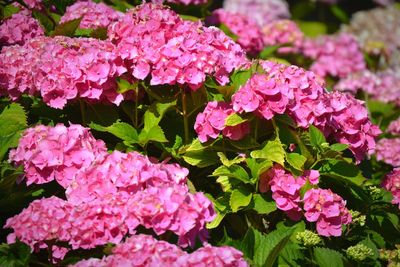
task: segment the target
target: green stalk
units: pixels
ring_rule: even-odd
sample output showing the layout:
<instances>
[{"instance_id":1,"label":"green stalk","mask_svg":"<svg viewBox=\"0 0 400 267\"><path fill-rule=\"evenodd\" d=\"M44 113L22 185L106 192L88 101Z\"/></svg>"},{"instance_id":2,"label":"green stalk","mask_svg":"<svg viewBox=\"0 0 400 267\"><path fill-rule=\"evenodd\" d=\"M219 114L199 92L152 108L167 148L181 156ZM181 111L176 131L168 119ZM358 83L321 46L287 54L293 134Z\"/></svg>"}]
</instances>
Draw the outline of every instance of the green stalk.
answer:
<instances>
[{"instance_id":1,"label":"green stalk","mask_svg":"<svg viewBox=\"0 0 400 267\"><path fill-rule=\"evenodd\" d=\"M182 112L184 128L184 138L185 144L188 144L189 140L189 125L188 121L187 104L187 97L184 89L182 88L181 87L181 92L182 108Z\"/></svg>"}]
</instances>

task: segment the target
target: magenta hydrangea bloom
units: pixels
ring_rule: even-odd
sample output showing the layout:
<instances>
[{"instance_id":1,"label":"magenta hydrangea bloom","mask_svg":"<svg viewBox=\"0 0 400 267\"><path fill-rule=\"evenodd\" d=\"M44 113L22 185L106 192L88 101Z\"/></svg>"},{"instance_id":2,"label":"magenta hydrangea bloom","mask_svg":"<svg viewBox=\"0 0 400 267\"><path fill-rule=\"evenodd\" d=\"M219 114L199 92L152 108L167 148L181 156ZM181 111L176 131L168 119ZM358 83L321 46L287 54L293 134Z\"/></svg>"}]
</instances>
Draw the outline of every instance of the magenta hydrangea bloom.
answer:
<instances>
[{"instance_id":1,"label":"magenta hydrangea bloom","mask_svg":"<svg viewBox=\"0 0 400 267\"><path fill-rule=\"evenodd\" d=\"M37 9L39 10L43 8L43 1L41 0L23 0L23 1L27 6L28 8L33 9Z\"/></svg>"},{"instance_id":2,"label":"magenta hydrangea bloom","mask_svg":"<svg viewBox=\"0 0 400 267\"><path fill-rule=\"evenodd\" d=\"M200 142L208 142L209 137L215 139L222 131L222 135L227 137L233 140L238 140L242 138L251 131L248 122L241 123L235 126L226 126L225 121L228 116L234 113L232 105L224 102L211 101L213 102L208 102L203 112L199 113L196 118L196 121L194 125L194 128L198 135Z\"/></svg>"},{"instance_id":3,"label":"magenta hydrangea bloom","mask_svg":"<svg viewBox=\"0 0 400 267\"><path fill-rule=\"evenodd\" d=\"M386 130L386 132L390 133L394 135L400 135L400 118L399 118L395 120L394 120L391 122Z\"/></svg>"},{"instance_id":4,"label":"magenta hydrangea bloom","mask_svg":"<svg viewBox=\"0 0 400 267\"><path fill-rule=\"evenodd\" d=\"M200 5L205 4L209 1L207 0L151 0L151 2L160 4L165 2L168 3L176 4L191 5Z\"/></svg>"},{"instance_id":5,"label":"magenta hydrangea bloom","mask_svg":"<svg viewBox=\"0 0 400 267\"><path fill-rule=\"evenodd\" d=\"M312 222L316 222L318 234L324 236L340 236L342 233L342 225L346 225L352 222L352 218L346 206L346 202L338 195L334 193L329 189L310 189L305 194L303 199L304 203L305 216L308 221Z\"/></svg>"},{"instance_id":6,"label":"magenta hydrangea bloom","mask_svg":"<svg viewBox=\"0 0 400 267\"><path fill-rule=\"evenodd\" d=\"M247 16L251 15L259 25L262 27L272 21L280 19L286 19L290 17L290 14L287 2L283 0L224 0L224 9L228 11L236 13L240 13Z\"/></svg>"},{"instance_id":7,"label":"magenta hydrangea bloom","mask_svg":"<svg viewBox=\"0 0 400 267\"><path fill-rule=\"evenodd\" d=\"M65 23L72 20L77 19L82 17L79 27L85 29L92 29L102 27L108 27L112 23L116 21L122 17L123 13L117 11L103 3L97 3L90 1L79 1L70 6L68 6L65 13L60 19L60 23Z\"/></svg>"},{"instance_id":8,"label":"magenta hydrangea bloom","mask_svg":"<svg viewBox=\"0 0 400 267\"><path fill-rule=\"evenodd\" d=\"M306 170L305 172L304 170L303 177L306 179L313 185L317 185L319 182L319 180L320 174L318 170Z\"/></svg>"},{"instance_id":9,"label":"magenta hydrangea bloom","mask_svg":"<svg viewBox=\"0 0 400 267\"><path fill-rule=\"evenodd\" d=\"M35 37L44 35L44 30L40 23L36 19L32 18L30 12L21 12L14 14L9 18L4 20L0 26L0 46L17 45L22 45L29 40Z\"/></svg>"},{"instance_id":10,"label":"magenta hydrangea bloom","mask_svg":"<svg viewBox=\"0 0 400 267\"><path fill-rule=\"evenodd\" d=\"M365 70L366 68L366 64L358 42L351 34L343 33L333 36L322 36L315 39L306 39L303 43L303 51L304 55L316 61L311 65L311 70L321 77L325 77L328 75L342 78L352 73Z\"/></svg>"},{"instance_id":11,"label":"magenta hydrangea bloom","mask_svg":"<svg viewBox=\"0 0 400 267\"><path fill-rule=\"evenodd\" d=\"M15 162L17 166L21 165L24 167L26 183L29 185L33 183L38 184L46 183L55 180L62 186L66 188L76 176L79 172L84 170L104 157L107 151L104 141L97 140L90 134L89 129L72 123L68 128L62 124L58 124L54 127L41 125L26 130L20 140L17 148L10 151L9 158L11 162Z\"/></svg>"},{"instance_id":12,"label":"magenta hydrangea bloom","mask_svg":"<svg viewBox=\"0 0 400 267\"><path fill-rule=\"evenodd\" d=\"M277 207L281 210L285 211L288 216L293 220L299 220L302 215L302 210L300 206L301 200L300 193L300 189L307 181L302 177L298 177L296 178L288 172L287 172L279 165L275 165L262 175L260 179L260 192L267 192L270 188L272 192L272 197L275 201Z\"/></svg>"},{"instance_id":13,"label":"magenta hydrangea bloom","mask_svg":"<svg viewBox=\"0 0 400 267\"><path fill-rule=\"evenodd\" d=\"M383 138L378 141L376 145L376 149L375 152L377 160L383 161L384 162L395 167L400 167L400 138L392 138L394 139Z\"/></svg>"},{"instance_id":14,"label":"magenta hydrangea bloom","mask_svg":"<svg viewBox=\"0 0 400 267\"><path fill-rule=\"evenodd\" d=\"M45 103L54 108L63 108L67 102L78 97L93 102L102 102L118 104L124 99L123 95L118 93L115 78L127 70L118 61L114 52L115 48L113 44L108 41L88 38L71 38L62 36L52 37L38 37L30 40L23 47L4 47L0 56L0 60L3 64L0 68L0 84L8 91L2 93L8 95L14 100L24 93L34 94L39 92Z\"/></svg>"},{"instance_id":15,"label":"magenta hydrangea bloom","mask_svg":"<svg viewBox=\"0 0 400 267\"><path fill-rule=\"evenodd\" d=\"M228 76L231 71L248 63L242 48L218 29L214 27L204 27L200 22L184 21L173 11L160 5L152 4L143 4L128 12L120 21L110 26L108 32L109 38L116 46L116 53L128 68L128 72L136 79L142 80L151 75L150 84L155 85L165 84L187 86L194 91L204 83L206 75L213 75L219 83L224 84L230 81Z\"/></svg>"},{"instance_id":16,"label":"magenta hydrangea bloom","mask_svg":"<svg viewBox=\"0 0 400 267\"><path fill-rule=\"evenodd\" d=\"M269 23L263 26L262 31L263 35L263 39L265 46L272 46L281 45L285 47L279 47L278 52L283 53L295 53L299 52L302 46L304 35L295 22L290 20L277 20Z\"/></svg>"},{"instance_id":17,"label":"magenta hydrangea bloom","mask_svg":"<svg viewBox=\"0 0 400 267\"><path fill-rule=\"evenodd\" d=\"M386 176L384 182L383 180L382 187L384 188L388 191L392 193L393 197L391 203L395 205L398 204L399 210L400 208L400 169L396 168L390 173Z\"/></svg>"},{"instance_id":18,"label":"magenta hydrangea bloom","mask_svg":"<svg viewBox=\"0 0 400 267\"><path fill-rule=\"evenodd\" d=\"M159 241L150 236L140 234L129 238L123 243L119 244L113 249L112 254L102 259L90 259L81 261L73 265L75 267L84 267L139 266L169 266L173 267L184 266L220 266L243 267L248 266L241 252L233 248L225 246L223 247L213 247L209 245L199 249L190 254L182 250L176 246L164 241Z\"/></svg>"},{"instance_id":19,"label":"magenta hydrangea bloom","mask_svg":"<svg viewBox=\"0 0 400 267\"><path fill-rule=\"evenodd\" d=\"M261 52L264 47L263 36L260 27L250 17L237 13L230 12L223 9L218 9L213 12L211 16L206 19L206 22L211 25L218 25L223 24L228 27L230 31L238 37L236 41L248 54L252 55L256 55Z\"/></svg>"}]
</instances>

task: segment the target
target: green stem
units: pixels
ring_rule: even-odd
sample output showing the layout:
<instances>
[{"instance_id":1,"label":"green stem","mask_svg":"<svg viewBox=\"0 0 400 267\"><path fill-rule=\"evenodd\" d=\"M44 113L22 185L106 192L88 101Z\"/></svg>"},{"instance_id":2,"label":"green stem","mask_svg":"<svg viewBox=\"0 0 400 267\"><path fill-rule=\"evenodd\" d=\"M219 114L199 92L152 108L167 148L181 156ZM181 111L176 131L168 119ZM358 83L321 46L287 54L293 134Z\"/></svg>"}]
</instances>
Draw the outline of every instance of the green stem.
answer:
<instances>
[{"instance_id":1,"label":"green stem","mask_svg":"<svg viewBox=\"0 0 400 267\"><path fill-rule=\"evenodd\" d=\"M134 125L136 129L138 126L138 99L139 89L137 88L135 92L135 104L134 109L135 107L134 112Z\"/></svg>"},{"instance_id":2,"label":"green stem","mask_svg":"<svg viewBox=\"0 0 400 267\"><path fill-rule=\"evenodd\" d=\"M83 125L86 126L86 109L85 102L84 102L80 99L79 101L80 109L82 120Z\"/></svg>"},{"instance_id":3,"label":"green stem","mask_svg":"<svg viewBox=\"0 0 400 267\"><path fill-rule=\"evenodd\" d=\"M181 88L182 106L182 112L184 128L184 138L185 144L188 144L189 140L189 127L187 109L187 97L185 92L183 88Z\"/></svg>"}]
</instances>

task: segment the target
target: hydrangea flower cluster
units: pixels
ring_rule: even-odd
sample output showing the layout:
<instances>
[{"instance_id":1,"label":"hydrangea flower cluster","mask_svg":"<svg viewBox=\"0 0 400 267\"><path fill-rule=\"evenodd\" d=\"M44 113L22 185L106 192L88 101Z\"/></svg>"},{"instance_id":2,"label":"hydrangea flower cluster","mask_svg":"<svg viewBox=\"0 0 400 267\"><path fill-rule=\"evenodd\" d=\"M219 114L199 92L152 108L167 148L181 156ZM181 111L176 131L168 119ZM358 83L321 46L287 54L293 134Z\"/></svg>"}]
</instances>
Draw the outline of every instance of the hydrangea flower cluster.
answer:
<instances>
[{"instance_id":1,"label":"hydrangea flower cluster","mask_svg":"<svg viewBox=\"0 0 400 267\"><path fill-rule=\"evenodd\" d=\"M207 74L213 75L219 83L225 84L229 81L228 74L234 69L240 67L248 62L242 48L217 28L202 26L200 22L184 21L174 12L162 6L153 4L142 4L129 12L118 22L110 26L108 32L109 37L116 46L116 53L124 62L134 78L142 80L151 74L150 85L170 84L187 85L193 90L198 89L204 82Z\"/></svg>"},{"instance_id":2,"label":"hydrangea flower cluster","mask_svg":"<svg viewBox=\"0 0 400 267\"><path fill-rule=\"evenodd\" d=\"M281 210L285 211L288 216L293 220L299 220L302 216L302 210L300 206L301 201L300 192L301 187L305 185L306 181L303 177L299 177L295 178L294 176L287 172L281 167L278 165L276 165L267 171L266 175L263 175L263 179L269 180L269 185L272 192L272 197L275 201L278 208ZM267 191L265 187L260 185L260 191L265 192Z\"/></svg>"},{"instance_id":3,"label":"hydrangea flower cluster","mask_svg":"<svg viewBox=\"0 0 400 267\"><path fill-rule=\"evenodd\" d=\"M40 23L36 19L32 18L29 12L20 12L14 14L9 18L3 21L0 27L0 46L16 45L22 45L29 40L35 37L44 35L44 31Z\"/></svg>"},{"instance_id":4,"label":"hydrangea flower cluster","mask_svg":"<svg viewBox=\"0 0 400 267\"><path fill-rule=\"evenodd\" d=\"M387 132L393 135L400 135L400 118L396 119L398 120L394 120L391 122L386 130L386 132Z\"/></svg>"},{"instance_id":5,"label":"hydrangea flower cluster","mask_svg":"<svg viewBox=\"0 0 400 267\"><path fill-rule=\"evenodd\" d=\"M62 242L66 242L74 249L82 248L87 249L108 243L119 243L128 234L134 234L136 228L140 225L153 230L159 235L171 230L179 237L178 244L182 246L194 245L197 237L204 242L208 236L205 224L212 221L215 216L212 204L202 193L191 194L186 184L187 170L176 164L153 163L146 157L134 152L126 154L118 151L107 154L104 142L95 140L86 129L78 125L71 125L68 129L61 124L54 127L39 126L28 130L22 139L19 147L10 154L10 158L27 167L27 177L32 172L37 176L36 172L43 171L41 179L31 180L36 183L45 182L55 179L66 188L66 200L55 198L36 200L19 214L9 219L5 227L14 229L14 233L9 236L10 243L17 238L30 245L34 250L46 247L47 242L54 239ZM62 258L66 252L59 253ZM30 232L36 226L37 231ZM54 206L53 210L47 207Z\"/></svg>"},{"instance_id":6,"label":"hydrangea flower cluster","mask_svg":"<svg viewBox=\"0 0 400 267\"><path fill-rule=\"evenodd\" d=\"M326 236L340 236L342 232L342 225L345 225L351 223L352 219L350 214L346 207L345 208L346 203L340 196L334 193L329 189L309 189L305 194L303 199L304 203L305 216L308 221L312 222L316 222L317 230L319 235Z\"/></svg>"},{"instance_id":7,"label":"hydrangea flower cluster","mask_svg":"<svg viewBox=\"0 0 400 267\"><path fill-rule=\"evenodd\" d=\"M290 17L290 14L287 2L283 0L224 0L224 9L231 12L238 13L248 16L251 14L251 17L262 27L272 21L280 19L286 19Z\"/></svg>"},{"instance_id":8,"label":"hydrangea flower cluster","mask_svg":"<svg viewBox=\"0 0 400 267\"><path fill-rule=\"evenodd\" d=\"M363 261L369 257L375 256L374 255L374 253L372 249L361 243L358 244L354 246L351 246L346 249L346 253L349 258L351 258L356 261L359 262Z\"/></svg>"},{"instance_id":9,"label":"hydrangea flower cluster","mask_svg":"<svg viewBox=\"0 0 400 267\"><path fill-rule=\"evenodd\" d=\"M75 19L82 18L79 27L85 29L93 29L101 27L108 27L112 23L116 21L123 16L123 13L117 11L107 5L103 3L97 3L90 1L79 1L70 6L68 6L65 13L60 19L60 23L65 23Z\"/></svg>"},{"instance_id":10,"label":"hydrangea flower cluster","mask_svg":"<svg viewBox=\"0 0 400 267\"><path fill-rule=\"evenodd\" d=\"M371 96L371 98L379 101L386 102L392 102L399 106L400 104L400 94L399 90L400 86L400 75L396 70L388 69L387 70L378 72L375 73L367 70L357 73L352 74L345 78L340 80L334 87L335 90L352 92L351 93L355 95L357 91L361 89L362 90Z\"/></svg>"},{"instance_id":11,"label":"hydrangea flower cluster","mask_svg":"<svg viewBox=\"0 0 400 267\"><path fill-rule=\"evenodd\" d=\"M23 0L23 2L29 7L27 8L33 9L37 9L39 10L43 8L43 1L41 0Z\"/></svg>"},{"instance_id":12,"label":"hydrangea flower cluster","mask_svg":"<svg viewBox=\"0 0 400 267\"><path fill-rule=\"evenodd\" d=\"M71 38L62 36L52 37L39 37L32 39L23 46L4 47L0 56L0 60L3 64L0 68L0 83L7 91L2 93L15 99L24 93L34 94L39 92L45 103L54 108L63 108L68 101L79 97L94 102L101 101L118 104L123 100L123 96L116 91L116 84L115 77L127 70L119 63L114 52L115 48L112 42L89 38Z\"/></svg>"},{"instance_id":13,"label":"hydrangea flower cluster","mask_svg":"<svg viewBox=\"0 0 400 267\"><path fill-rule=\"evenodd\" d=\"M41 125L27 129L20 140L17 148L10 151L9 159L18 166L23 165L25 173L25 177L27 185L34 184L42 184L55 180L65 188L69 185L79 172L89 167L97 160L101 160L107 152L107 149L104 142L100 140L96 140L89 131L89 129L76 124L71 124L68 128L62 124L58 124L54 127Z\"/></svg>"},{"instance_id":14,"label":"hydrangea flower cluster","mask_svg":"<svg viewBox=\"0 0 400 267\"><path fill-rule=\"evenodd\" d=\"M386 189L388 191L392 193L393 197L392 201L391 202L396 205L397 204L400 210L400 169L396 168L390 173L386 176L384 182L382 183L382 187Z\"/></svg>"},{"instance_id":15,"label":"hydrangea flower cluster","mask_svg":"<svg viewBox=\"0 0 400 267\"><path fill-rule=\"evenodd\" d=\"M331 135L338 141L349 145L357 160L361 160L366 152L372 153L375 148L375 139L380 132L379 128L370 122L367 111L362 102L349 95L336 92L330 94L324 90L321 83L312 72L308 72L296 66L287 66L273 62L263 61L261 64L266 72L266 74L255 74L232 96L233 110L240 113L245 112L252 112L268 120L272 118L276 114L281 114L285 113L292 117L299 127L307 128L311 125L314 125L321 129L327 136Z\"/></svg>"},{"instance_id":16,"label":"hydrangea flower cluster","mask_svg":"<svg viewBox=\"0 0 400 267\"><path fill-rule=\"evenodd\" d=\"M74 267L121 266L197 266L219 266L244 267L249 265L245 261L241 252L231 247L214 247L207 245L189 254L178 247L164 241L159 241L150 236L144 235L137 235L129 238L123 243L117 245L113 250L112 254L102 259L90 259L81 261L72 266Z\"/></svg>"},{"instance_id":17,"label":"hydrangea flower cluster","mask_svg":"<svg viewBox=\"0 0 400 267\"><path fill-rule=\"evenodd\" d=\"M245 122L234 126L226 126L225 119L230 115L234 113L234 111L231 104L223 102L211 101L213 102L208 102L203 112L198 114L195 121L194 128L198 135L200 142L207 142L209 138L216 139L222 130L222 135L227 137L232 140L238 140L242 138L250 132L249 122Z\"/></svg>"},{"instance_id":18,"label":"hydrangea flower cluster","mask_svg":"<svg viewBox=\"0 0 400 267\"><path fill-rule=\"evenodd\" d=\"M304 35L295 22L290 20L277 20L269 23L263 26L262 31L264 44L267 46L283 45L285 47L280 47L277 52L284 53L295 53L300 51L304 39Z\"/></svg>"},{"instance_id":19,"label":"hydrangea flower cluster","mask_svg":"<svg viewBox=\"0 0 400 267\"><path fill-rule=\"evenodd\" d=\"M393 5L382 8L377 8L366 11L360 11L354 14L351 19L350 24L343 25L341 30L353 34L357 39L364 51L374 54L378 54L382 52L386 53L390 55L400 47L400 29L396 26L400 24L400 9Z\"/></svg>"},{"instance_id":20,"label":"hydrangea flower cluster","mask_svg":"<svg viewBox=\"0 0 400 267\"><path fill-rule=\"evenodd\" d=\"M356 72L361 71L366 69L364 58L357 41L352 35L346 33L342 33L338 35L328 36L322 36L315 39L306 39L303 43L303 51L304 55L311 58L316 61L311 65L311 70L321 77L324 77L328 75L335 77L345 77L350 74Z\"/></svg>"},{"instance_id":21,"label":"hydrangea flower cluster","mask_svg":"<svg viewBox=\"0 0 400 267\"><path fill-rule=\"evenodd\" d=\"M218 25L223 24L227 26L231 32L239 38L235 41L240 44L243 49L250 55L257 55L264 48L263 37L260 27L250 17L237 13L230 12L223 9L218 9L213 12L211 16L206 19L206 22L211 25Z\"/></svg>"},{"instance_id":22,"label":"hydrangea flower cluster","mask_svg":"<svg viewBox=\"0 0 400 267\"><path fill-rule=\"evenodd\" d=\"M160 4L164 2L175 4L192 5L200 5L205 4L209 1L207 0L152 0L153 3L157 3Z\"/></svg>"},{"instance_id":23,"label":"hydrangea flower cluster","mask_svg":"<svg viewBox=\"0 0 400 267\"><path fill-rule=\"evenodd\" d=\"M322 238L317 234L309 230L304 230L306 231L298 232L296 235L296 240L301 244L304 246L309 247L315 246L321 243L322 242Z\"/></svg>"}]
</instances>

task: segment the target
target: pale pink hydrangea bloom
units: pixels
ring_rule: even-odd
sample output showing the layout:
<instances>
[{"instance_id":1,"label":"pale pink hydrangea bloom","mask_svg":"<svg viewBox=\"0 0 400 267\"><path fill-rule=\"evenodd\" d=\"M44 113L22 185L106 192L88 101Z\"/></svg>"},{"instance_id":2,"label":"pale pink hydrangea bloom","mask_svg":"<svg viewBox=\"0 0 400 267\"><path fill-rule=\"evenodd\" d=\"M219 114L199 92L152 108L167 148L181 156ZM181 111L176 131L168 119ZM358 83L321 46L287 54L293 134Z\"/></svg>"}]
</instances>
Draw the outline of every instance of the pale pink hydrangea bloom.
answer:
<instances>
[{"instance_id":1,"label":"pale pink hydrangea bloom","mask_svg":"<svg viewBox=\"0 0 400 267\"><path fill-rule=\"evenodd\" d=\"M271 22L267 24L262 28L263 38L264 44L267 46L284 45L284 47L280 47L277 52L284 53L295 53L299 52L302 46L304 35L295 22L290 20L277 20Z\"/></svg>"},{"instance_id":2,"label":"pale pink hydrangea bloom","mask_svg":"<svg viewBox=\"0 0 400 267\"><path fill-rule=\"evenodd\" d=\"M119 244L113 249L112 254L102 259L90 259L81 261L73 265L73 267L90 267L143 266L169 266L173 267L184 266L220 266L243 267L248 266L241 252L233 248L225 246L223 247L214 247L207 245L190 254L182 250L178 247L165 241L159 241L150 236L140 234L129 238L123 243Z\"/></svg>"},{"instance_id":3,"label":"pale pink hydrangea bloom","mask_svg":"<svg viewBox=\"0 0 400 267\"><path fill-rule=\"evenodd\" d=\"M384 188L388 191L392 193L393 197L391 203L396 205L397 203L400 210L400 169L396 168L390 173L386 176L384 182L383 180L382 187Z\"/></svg>"},{"instance_id":4,"label":"pale pink hydrangea bloom","mask_svg":"<svg viewBox=\"0 0 400 267\"><path fill-rule=\"evenodd\" d=\"M366 69L366 64L358 42L351 34L341 33L341 34L330 36L322 36L315 39L306 39L303 43L303 51L304 55L316 61L311 65L311 70L321 77L325 77L328 75L342 78L352 73L364 70Z\"/></svg>"},{"instance_id":5,"label":"pale pink hydrangea bloom","mask_svg":"<svg viewBox=\"0 0 400 267\"><path fill-rule=\"evenodd\" d=\"M287 172L281 167L278 165L273 166L275 167L270 168L267 172L263 177L263 179L269 180L269 185L272 192L272 197L275 201L278 208L281 210L285 211L288 216L293 220L299 220L302 215L302 210L300 206L301 201L300 192L301 187L307 182L303 177L299 177L295 178L294 176ZM260 187L260 191L264 193L266 188Z\"/></svg>"},{"instance_id":6,"label":"pale pink hydrangea bloom","mask_svg":"<svg viewBox=\"0 0 400 267\"><path fill-rule=\"evenodd\" d=\"M94 102L104 102L118 104L125 98L116 91L117 86L115 78L126 71L125 67L118 61L114 52L115 48L111 42L88 38L71 38L62 36L52 37L38 37L30 40L23 47L4 47L0 56L0 61L4 64L0 65L0 84L8 91L1 93L8 94L14 100L24 93L40 93L45 103L54 108L63 108L67 102L78 97Z\"/></svg>"},{"instance_id":7,"label":"pale pink hydrangea bloom","mask_svg":"<svg viewBox=\"0 0 400 267\"><path fill-rule=\"evenodd\" d=\"M107 28L110 24L116 21L122 17L123 13L117 11L103 3L97 3L90 1L79 1L70 6L68 6L64 15L60 19L60 23L65 23L72 20L77 19L82 17L79 27L85 29L92 29L96 28L103 27Z\"/></svg>"},{"instance_id":8,"label":"pale pink hydrangea bloom","mask_svg":"<svg viewBox=\"0 0 400 267\"><path fill-rule=\"evenodd\" d=\"M399 118L395 120L390 123L386 131L386 132L390 133L394 135L400 135L400 118Z\"/></svg>"},{"instance_id":9,"label":"pale pink hydrangea bloom","mask_svg":"<svg viewBox=\"0 0 400 267\"><path fill-rule=\"evenodd\" d=\"M207 24L213 25L217 25L224 24L233 34L237 36L236 42L249 54L254 56L261 52L264 47L263 36L260 27L248 16L243 15L239 13L235 13L227 11L223 9L218 9L213 11L212 15L206 19Z\"/></svg>"},{"instance_id":10,"label":"pale pink hydrangea bloom","mask_svg":"<svg viewBox=\"0 0 400 267\"><path fill-rule=\"evenodd\" d=\"M388 69L387 70L374 73L368 70L352 74L341 80L335 85L334 89L341 91L348 91L355 95L358 90L361 90L370 95L371 98L379 101L386 102L392 102L399 106L400 106L400 75L397 69Z\"/></svg>"},{"instance_id":11,"label":"pale pink hydrangea bloom","mask_svg":"<svg viewBox=\"0 0 400 267\"><path fill-rule=\"evenodd\" d=\"M316 222L318 234L324 236L340 236L342 233L342 225L346 225L352 222L351 216L346 206L346 202L338 195L334 193L329 189L310 189L305 194L303 199L304 203L305 216L308 221L312 222Z\"/></svg>"},{"instance_id":12,"label":"pale pink hydrangea bloom","mask_svg":"<svg viewBox=\"0 0 400 267\"><path fill-rule=\"evenodd\" d=\"M33 183L38 184L46 183L55 180L62 186L66 188L76 176L79 172L84 170L103 158L107 152L104 141L97 140L90 134L89 129L72 123L68 128L62 124L58 124L54 127L41 125L26 130L20 140L17 148L10 151L9 157L11 162L15 162L17 166L21 165L24 167L26 183L29 185Z\"/></svg>"},{"instance_id":13,"label":"pale pink hydrangea bloom","mask_svg":"<svg viewBox=\"0 0 400 267\"><path fill-rule=\"evenodd\" d=\"M177 84L181 86L187 85L193 90L198 89L204 82L207 75L213 75L221 85L229 82L229 73L235 69L245 65L248 61L242 48L218 29L214 27L204 27L200 22L184 21L173 11L160 5L150 4L143 4L128 12L120 21L110 26L108 32L109 38L116 46L116 52L126 65L129 73L136 79L143 80L150 75L150 85L168 84L173 85Z\"/></svg>"},{"instance_id":14,"label":"pale pink hydrangea bloom","mask_svg":"<svg viewBox=\"0 0 400 267\"><path fill-rule=\"evenodd\" d=\"M227 103L223 102L211 101L213 102L208 102L203 112L198 114L195 121L194 128L198 135L200 142L208 142L209 137L215 139L222 131L222 135L227 137L232 140L238 140L242 138L251 131L248 122L241 123L235 126L226 126L225 121L228 116L234 113L231 105Z\"/></svg>"},{"instance_id":15,"label":"pale pink hydrangea bloom","mask_svg":"<svg viewBox=\"0 0 400 267\"><path fill-rule=\"evenodd\" d=\"M280 19L286 19L290 17L289 7L286 1L282 0L224 0L224 9L231 12L235 12L240 13L244 15L249 16L249 15L262 27L272 21Z\"/></svg>"},{"instance_id":16,"label":"pale pink hydrangea bloom","mask_svg":"<svg viewBox=\"0 0 400 267\"><path fill-rule=\"evenodd\" d=\"M375 152L377 160L382 161L386 163L395 167L400 167L400 138L392 138L394 139L383 138L378 141L376 145L376 148Z\"/></svg>"},{"instance_id":17,"label":"pale pink hydrangea bloom","mask_svg":"<svg viewBox=\"0 0 400 267\"><path fill-rule=\"evenodd\" d=\"M25 12L21 12L14 14L9 18L4 20L0 26L0 46L17 45L22 45L29 40L35 37L44 35L44 30L40 23L36 19L32 18L30 13L25 14Z\"/></svg>"}]
</instances>

